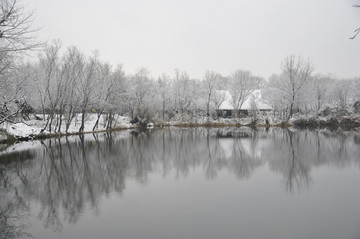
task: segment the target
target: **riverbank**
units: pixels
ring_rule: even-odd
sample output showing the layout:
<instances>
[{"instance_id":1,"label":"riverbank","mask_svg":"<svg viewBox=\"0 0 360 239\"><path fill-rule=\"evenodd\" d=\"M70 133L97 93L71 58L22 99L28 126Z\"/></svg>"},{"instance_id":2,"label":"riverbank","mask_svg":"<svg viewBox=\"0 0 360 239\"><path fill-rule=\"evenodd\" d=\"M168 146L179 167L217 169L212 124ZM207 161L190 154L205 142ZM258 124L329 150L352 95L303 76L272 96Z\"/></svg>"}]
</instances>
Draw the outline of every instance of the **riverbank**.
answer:
<instances>
[{"instance_id":1,"label":"riverbank","mask_svg":"<svg viewBox=\"0 0 360 239\"><path fill-rule=\"evenodd\" d=\"M360 131L360 115L338 116L319 117L309 116L308 117L298 114L296 115L288 121L286 121L279 117L275 117L272 115L268 114L266 115L260 115L256 118L251 117L235 118L223 118L213 119L205 117L179 117L167 122L159 120L154 120L154 125L161 127L167 126L182 127L211 127L215 128L228 127L239 127L262 128L278 127L283 128L290 128L290 127L315 129L316 128L322 129L327 128L333 130L351 130Z\"/></svg>"},{"instance_id":2,"label":"riverbank","mask_svg":"<svg viewBox=\"0 0 360 239\"><path fill-rule=\"evenodd\" d=\"M94 130L94 126L97 120L97 114L89 114L85 123L83 132L79 132L80 125L81 119L81 115L79 115L73 120L68 129L67 130L64 124L59 130L50 132L49 129L43 130L47 122L42 118L35 116L29 120L22 120L22 122L14 123L6 122L0 125L0 143L13 143L19 141L25 141L39 139L58 137L64 136L79 135L93 133L108 132L129 129L137 127L130 123L130 118L125 116L115 115L111 129L106 127L106 120L104 116L100 116L98 125Z\"/></svg>"},{"instance_id":3,"label":"riverbank","mask_svg":"<svg viewBox=\"0 0 360 239\"><path fill-rule=\"evenodd\" d=\"M5 143L10 144L15 142L58 137L115 131L131 129L154 127L209 127L213 128L234 127L265 128L275 127L286 128L292 127L301 128L328 128L333 130L339 128L343 130L356 130L360 129L360 115L353 116L331 117L324 118L322 117L311 117L297 116L289 120L289 122L282 121L280 118L272 117L268 115L255 118L251 117L235 118L223 118L213 119L206 117L192 117L188 115L177 115L172 119L168 121L164 121L160 119L154 119L149 122L135 123L131 121L130 117L115 115L112 128L106 128L106 119L101 115L98 126L93 130L97 118L97 114L88 114L83 132L79 132L80 123L82 115L78 115L67 130L63 127L58 132L50 132L46 130L42 131L46 122L38 117L34 117L33 119L16 123L12 123L6 122L0 126L0 143Z\"/></svg>"},{"instance_id":4,"label":"riverbank","mask_svg":"<svg viewBox=\"0 0 360 239\"><path fill-rule=\"evenodd\" d=\"M18 123L16 124L11 124L8 127L12 128L11 133L7 131L0 131L0 144L10 144L23 141L37 140L67 136L81 135L88 134L109 132L125 130L132 129L143 129L145 128L137 124L131 125L125 125L107 129L94 130L79 132L80 131L72 132L59 132L51 133L46 131L42 133L40 132L39 128L33 128L29 129L23 125L25 123ZM144 129L148 128L181 127L193 128L198 127L218 128L233 127L238 127L261 128L277 127L284 128L291 127L294 125L284 122L277 124L249 124L234 123L212 122L203 122L205 123L197 122L164 122L166 123L156 124L150 123L149 126ZM22 132L21 129L26 129ZM13 131L15 128L15 132Z\"/></svg>"},{"instance_id":5,"label":"riverbank","mask_svg":"<svg viewBox=\"0 0 360 239\"><path fill-rule=\"evenodd\" d=\"M259 114L256 118L252 117L247 117L219 118L214 118L203 116L194 116L187 114L178 114L174 116L174 117L167 121L160 119L154 119L153 122L155 126L160 126L189 127L253 127L289 127L293 126L292 124L285 122L279 118L274 116L270 114Z\"/></svg>"},{"instance_id":6,"label":"riverbank","mask_svg":"<svg viewBox=\"0 0 360 239\"><path fill-rule=\"evenodd\" d=\"M325 118L321 117L315 118L317 117L307 117L309 118L303 117L292 120L291 123L295 126L293 127L302 128L323 128L336 129L340 128L344 130L356 130L360 129L360 116L358 115L354 115L352 116L330 117Z\"/></svg>"}]
</instances>

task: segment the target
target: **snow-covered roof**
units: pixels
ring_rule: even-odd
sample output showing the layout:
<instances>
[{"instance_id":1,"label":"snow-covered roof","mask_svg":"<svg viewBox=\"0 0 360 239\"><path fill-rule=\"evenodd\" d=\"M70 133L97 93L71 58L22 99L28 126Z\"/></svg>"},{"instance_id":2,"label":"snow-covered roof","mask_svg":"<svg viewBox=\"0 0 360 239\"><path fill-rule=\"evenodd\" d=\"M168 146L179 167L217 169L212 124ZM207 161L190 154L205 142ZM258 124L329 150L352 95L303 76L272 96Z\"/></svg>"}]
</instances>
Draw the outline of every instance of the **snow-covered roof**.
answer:
<instances>
[{"instance_id":1,"label":"snow-covered roof","mask_svg":"<svg viewBox=\"0 0 360 239\"><path fill-rule=\"evenodd\" d=\"M243 110L250 110L251 108L251 103L252 97L254 97L258 109L261 110L271 110L272 108L266 101L262 99L262 97L261 90L254 90L247 98L244 102L240 109ZM232 103L232 97L229 91L225 90L220 91L225 94L225 98L224 102L220 105L219 109L224 110L233 110L234 108L233 104Z\"/></svg>"}]
</instances>

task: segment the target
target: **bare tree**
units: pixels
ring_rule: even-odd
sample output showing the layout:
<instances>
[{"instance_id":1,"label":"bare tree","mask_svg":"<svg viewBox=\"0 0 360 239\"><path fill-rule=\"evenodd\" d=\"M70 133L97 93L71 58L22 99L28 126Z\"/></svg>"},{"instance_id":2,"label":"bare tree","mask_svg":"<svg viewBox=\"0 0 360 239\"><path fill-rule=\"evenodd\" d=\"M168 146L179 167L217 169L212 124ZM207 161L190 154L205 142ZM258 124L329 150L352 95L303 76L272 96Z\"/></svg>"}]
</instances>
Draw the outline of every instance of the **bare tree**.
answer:
<instances>
[{"instance_id":1,"label":"bare tree","mask_svg":"<svg viewBox=\"0 0 360 239\"><path fill-rule=\"evenodd\" d=\"M217 90L214 94L213 100L215 107L216 110L220 110L220 107L222 104L226 99L226 91L224 90Z\"/></svg>"},{"instance_id":2,"label":"bare tree","mask_svg":"<svg viewBox=\"0 0 360 239\"><path fill-rule=\"evenodd\" d=\"M273 87L280 91L284 96L286 98L288 110L288 114L287 121L293 116L295 104L301 100L301 96L303 95L305 86L311 78L311 74L313 70L313 67L310 61L306 60L299 56L292 55L285 58L281 64L282 74L280 77L274 77L271 83L271 87Z\"/></svg>"},{"instance_id":3,"label":"bare tree","mask_svg":"<svg viewBox=\"0 0 360 239\"><path fill-rule=\"evenodd\" d=\"M95 106L97 113L97 119L93 127L93 130L98 127L99 121L101 116L105 113L107 114L107 120L106 125L107 129L112 128L112 122L114 118L114 112L118 107L118 100L124 92L124 83L125 77L124 72L122 68L122 65L118 65L114 71L111 66L112 65L106 64L100 64L98 82L97 81L98 90L96 102Z\"/></svg>"},{"instance_id":4,"label":"bare tree","mask_svg":"<svg viewBox=\"0 0 360 239\"><path fill-rule=\"evenodd\" d=\"M34 12L27 13L23 6L18 3L21 1L15 0L1 0L0 5L0 42L1 40L0 49L0 53L8 52L6 53L22 52L39 47L42 44L37 41L36 36L38 29L32 29L33 21Z\"/></svg>"},{"instance_id":5,"label":"bare tree","mask_svg":"<svg viewBox=\"0 0 360 239\"><path fill-rule=\"evenodd\" d=\"M229 91L231 95L232 99L232 102L234 109L240 109L245 101L251 94L255 89L259 87L260 79L262 78L252 76L251 71L237 70L230 77L230 87Z\"/></svg>"},{"instance_id":6,"label":"bare tree","mask_svg":"<svg viewBox=\"0 0 360 239\"><path fill-rule=\"evenodd\" d=\"M253 94L250 99L250 114L254 121L255 120L257 119L258 104L257 106L256 98Z\"/></svg>"},{"instance_id":7,"label":"bare tree","mask_svg":"<svg viewBox=\"0 0 360 239\"><path fill-rule=\"evenodd\" d=\"M354 86L353 90L354 96L356 101L360 101L360 78L355 78L353 81L353 86Z\"/></svg>"},{"instance_id":8,"label":"bare tree","mask_svg":"<svg viewBox=\"0 0 360 239\"><path fill-rule=\"evenodd\" d=\"M350 79L344 79L336 81L332 86L333 86L332 92L333 98L335 100L335 104L336 104L342 109L346 109L350 99L351 88L353 87Z\"/></svg>"},{"instance_id":9,"label":"bare tree","mask_svg":"<svg viewBox=\"0 0 360 239\"><path fill-rule=\"evenodd\" d=\"M36 41L36 35L37 29L32 29L33 13L26 12L24 7L16 0L1 0L0 3L0 84L3 89L12 84L11 80L9 78L16 66L15 63L19 56L29 50L39 47L42 44ZM15 95L11 95L13 91L8 91L4 93L1 91L0 103L5 109L8 108L9 101L7 99L17 100ZM13 112L0 109L0 122L6 121L10 116L15 115L20 111L17 109Z\"/></svg>"},{"instance_id":10,"label":"bare tree","mask_svg":"<svg viewBox=\"0 0 360 239\"><path fill-rule=\"evenodd\" d=\"M98 75L99 68L98 61L98 56L96 52L95 52L93 56L89 58L86 62L82 76L80 79L80 83L79 87L81 103L80 102L81 120L81 125L79 129L79 132L83 132L85 127L85 124L86 114L89 109L89 105L94 98L94 93L96 89L96 80L95 80Z\"/></svg>"},{"instance_id":11,"label":"bare tree","mask_svg":"<svg viewBox=\"0 0 360 239\"><path fill-rule=\"evenodd\" d=\"M12 68L16 57L25 52L39 47L43 44L37 41L36 36L38 29L32 29L33 17L33 12L28 13L23 6L19 4L19 1L15 0L1 0L0 3L0 75L6 71Z\"/></svg>"},{"instance_id":12,"label":"bare tree","mask_svg":"<svg viewBox=\"0 0 360 239\"><path fill-rule=\"evenodd\" d=\"M180 112L181 113L185 113L184 112L189 110L192 102L193 97L192 96L193 91L192 90L192 83L189 74L186 72L180 72L177 68L175 71L175 77L173 81L173 87L175 99L175 107L177 107Z\"/></svg>"},{"instance_id":13,"label":"bare tree","mask_svg":"<svg viewBox=\"0 0 360 239\"><path fill-rule=\"evenodd\" d=\"M217 81L219 80L220 76L219 74L213 71L206 71L205 74L203 81L206 91L206 114L208 118L210 115L210 103L213 96Z\"/></svg>"},{"instance_id":14,"label":"bare tree","mask_svg":"<svg viewBox=\"0 0 360 239\"><path fill-rule=\"evenodd\" d=\"M152 80L150 78L150 72L147 68L143 67L139 69L138 69L135 75L132 77L131 81L132 85L130 90L134 101L133 110L136 116L143 120L149 118L150 111L150 107L149 106L151 102L150 101L151 91L153 84Z\"/></svg>"},{"instance_id":15,"label":"bare tree","mask_svg":"<svg viewBox=\"0 0 360 239\"><path fill-rule=\"evenodd\" d=\"M64 74L65 80L66 90L63 95L62 102L61 112L65 114L64 121L65 119L65 132L67 132L73 120L77 115L80 102L79 92L77 90L80 78L82 77L84 64L84 60L83 56L79 50L75 47L69 47L63 58L62 62L62 66ZM61 122L59 125L59 132L61 128Z\"/></svg>"},{"instance_id":16,"label":"bare tree","mask_svg":"<svg viewBox=\"0 0 360 239\"><path fill-rule=\"evenodd\" d=\"M157 89L161 98L161 109L162 117L163 121L165 117L165 111L169 104L170 98L171 100L170 93L170 79L168 75L164 74L158 79L157 84Z\"/></svg>"},{"instance_id":17,"label":"bare tree","mask_svg":"<svg viewBox=\"0 0 360 239\"><path fill-rule=\"evenodd\" d=\"M329 85L333 80L333 76L330 74L325 75L319 74L317 74L317 75L313 77L313 85L312 85L314 93L314 97L316 101L316 111L318 115L319 113L319 112L326 99L326 96L328 92L329 86Z\"/></svg>"},{"instance_id":18,"label":"bare tree","mask_svg":"<svg viewBox=\"0 0 360 239\"><path fill-rule=\"evenodd\" d=\"M112 88L113 87L110 81L111 77L111 65L107 64L108 63L103 64L99 62L99 74L97 78L96 79L96 95L94 101L94 111L96 111L97 115L97 119L93 127L94 131L98 126L100 118L103 114L107 107L108 109L107 101L112 91L111 87Z\"/></svg>"},{"instance_id":19,"label":"bare tree","mask_svg":"<svg viewBox=\"0 0 360 239\"><path fill-rule=\"evenodd\" d=\"M59 41L55 41L53 44L46 46L43 53L40 57L40 65L42 72L41 78L42 80L41 84L44 86L44 105L47 105L48 113L47 121L42 131L43 132L48 126L51 133L52 127L52 122L54 118L56 109L60 101L61 94L60 83L58 80L59 70L59 52L61 47L61 43Z\"/></svg>"}]
</instances>

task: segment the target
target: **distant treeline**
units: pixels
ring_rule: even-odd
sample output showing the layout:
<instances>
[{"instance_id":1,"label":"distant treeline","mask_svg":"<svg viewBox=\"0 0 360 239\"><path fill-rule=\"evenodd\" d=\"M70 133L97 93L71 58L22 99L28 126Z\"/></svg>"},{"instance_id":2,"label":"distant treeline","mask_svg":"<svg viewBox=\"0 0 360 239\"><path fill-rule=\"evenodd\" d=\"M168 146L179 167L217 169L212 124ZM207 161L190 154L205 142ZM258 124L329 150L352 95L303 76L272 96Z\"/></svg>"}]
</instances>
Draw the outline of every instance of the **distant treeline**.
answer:
<instances>
[{"instance_id":1,"label":"distant treeline","mask_svg":"<svg viewBox=\"0 0 360 239\"><path fill-rule=\"evenodd\" d=\"M155 117L168 122L175 114L187 113L196 116L216 117L215 113L226 98L225 91L229 92L232 98L233 109L240 109L245 100L249 97L254 90L261 89L263 98L268 101L275 111L284 114L288 120L296 111L304 114L323 115L330 114L334 111L345 114L359 111L360 89L360 78L348 79L339 79L330 74L313 74L313 66L309 61L297 56L287 56L281 64L281 74L272 76L266 80L253 74L246 70L235 70L230 76L225 76L213 71L206 71L202 79L192 79L187 72L175 69L173 76L164 74L155 78L151 78L149 69L141 68L132 74L126 74L121 65L113 66L101 60L96 53L90 56L85 56L77 47L69 47L63 50L59 41L45 45L37 57L26 63L13 62L11 66L1 73L1 121L12 120L21 113L34 113L43 114L47 121L45 128L51 129L54 125L54 120L59 130L63 123L68 127L77 114L82 113L81 132L88 112L96 113L100 116L106 113L109 120L113 114L121 114L144 120L149 120Z\"/></svg>"}]
</instances>

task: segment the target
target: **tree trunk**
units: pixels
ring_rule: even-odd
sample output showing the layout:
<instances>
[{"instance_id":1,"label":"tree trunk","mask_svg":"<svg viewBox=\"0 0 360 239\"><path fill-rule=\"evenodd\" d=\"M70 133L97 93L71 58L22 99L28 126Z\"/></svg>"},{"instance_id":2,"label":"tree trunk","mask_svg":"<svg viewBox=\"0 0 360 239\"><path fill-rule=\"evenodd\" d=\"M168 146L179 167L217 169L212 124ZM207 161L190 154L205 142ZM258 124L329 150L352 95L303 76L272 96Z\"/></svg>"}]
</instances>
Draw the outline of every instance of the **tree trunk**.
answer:
<instances>
[{"instance_id":1,"label":"tree trunk","mask_svg":"<svg viewBox=\"0 0 360 239\"><path fill-rule=\"evenodd\" d=\"M206 104L207 110L207 116L209 120L210 114L210 102L211 94L210 91L208 95L207 106Z\"/></svg>"},{"instance_id":2,"label":"tree trunk","mask_svg":"<svg viewBox=\"0 0 360 239\"><path fill-rule=\"evenodd\" d=\"M99 120L102 114L103 114L103 110L102 110L98 113L96 122L93 127L93 130L94 132L97 127L98 129Z\"/></svg>"},{"instance_id":3,"label":"tree trunk","mask_svg":"<svg viewBox=\"0 0 360 239\"><path fill-rule=\"evenodd\" d=\"M81 134L84 130L85 118L85 111L83 108L82 112L81 123L80 129L79 127L79 131Z\"/></svg>"},{"instance_id":4,"label":"tree trunk","mask_svg":"<svg viewBox=\"0 0 360 239\"><path fill-rule=\"evenodd\" d=\"M162 118L164 121L165 117L165 100L163 100L162 114Z\"/></svg>"}]
</instances>

